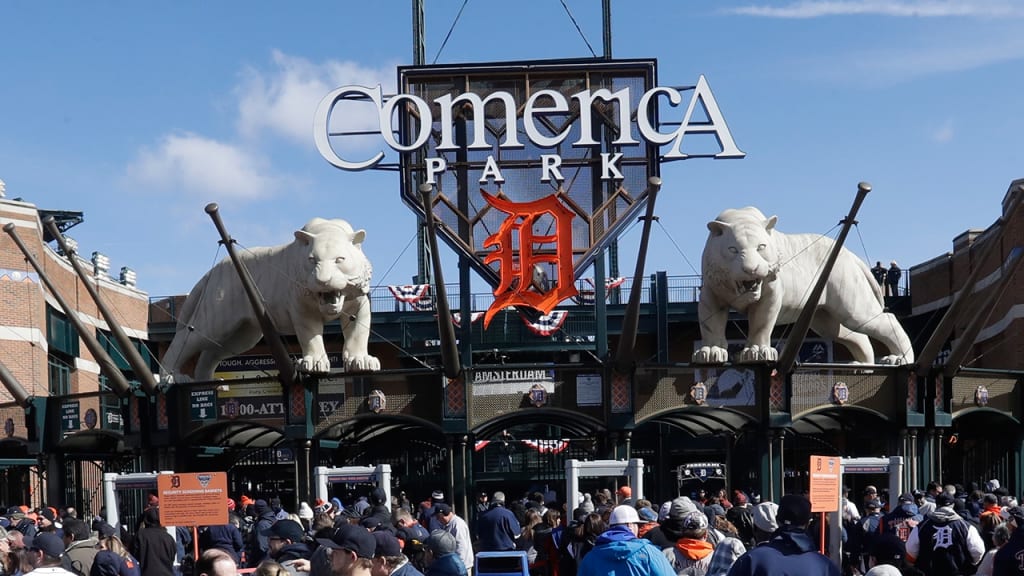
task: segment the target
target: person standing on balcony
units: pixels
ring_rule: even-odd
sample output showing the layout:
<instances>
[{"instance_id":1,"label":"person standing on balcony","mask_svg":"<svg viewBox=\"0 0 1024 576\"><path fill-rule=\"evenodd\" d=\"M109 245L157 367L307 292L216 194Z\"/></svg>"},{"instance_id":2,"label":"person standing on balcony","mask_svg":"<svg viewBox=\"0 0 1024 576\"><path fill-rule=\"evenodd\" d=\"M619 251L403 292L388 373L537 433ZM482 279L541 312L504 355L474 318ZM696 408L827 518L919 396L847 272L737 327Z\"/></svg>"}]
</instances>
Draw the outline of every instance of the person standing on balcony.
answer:
<instances>
[{"instance_id":1,"label":"person standing on balcony","mask_svg":"<svg viewBox=\"0 0 1024 576\"><path fill-rule=\"evenodd\" d=\"M885 277L885 296L899 296L898 288L902 273L896 261L894 259L890 265Z\"/></svg>"}]
</instances>

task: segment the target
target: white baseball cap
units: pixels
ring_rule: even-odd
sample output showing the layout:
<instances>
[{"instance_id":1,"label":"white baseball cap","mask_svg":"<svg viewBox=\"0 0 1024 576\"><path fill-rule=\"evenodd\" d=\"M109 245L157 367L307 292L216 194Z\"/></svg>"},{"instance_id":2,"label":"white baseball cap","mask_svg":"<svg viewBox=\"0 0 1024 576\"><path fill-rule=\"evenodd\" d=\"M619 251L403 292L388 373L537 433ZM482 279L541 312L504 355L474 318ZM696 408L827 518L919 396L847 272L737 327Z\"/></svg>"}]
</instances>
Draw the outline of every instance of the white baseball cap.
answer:
<instances>
[{"instance_id":1,"label":"white baseball cap","mask_svg":"<svg viewBox=\"0 0 1024 576\"><path fill-rule=\"evenodd\" d=\"M639 524L640 520L637 511L633 506L627 505L621 505L614 508L611 513L609 519L609 525L634 524Z\"/></svg>"}]
</instances>

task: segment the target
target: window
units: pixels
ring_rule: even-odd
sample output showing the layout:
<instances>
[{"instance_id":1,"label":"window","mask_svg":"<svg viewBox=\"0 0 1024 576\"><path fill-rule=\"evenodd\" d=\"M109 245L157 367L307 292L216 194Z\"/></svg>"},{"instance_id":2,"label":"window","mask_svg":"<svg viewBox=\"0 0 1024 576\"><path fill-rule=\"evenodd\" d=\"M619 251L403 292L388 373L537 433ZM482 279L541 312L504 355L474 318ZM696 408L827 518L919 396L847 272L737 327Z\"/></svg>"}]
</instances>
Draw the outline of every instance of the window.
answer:
<instances>
[{"instance_id":1,"label":"window","mask_svg":"<svg viewBox=\"0 0 1024 576\"><path fill-rule=\"evenodd\" d=\"M71 368L69 362L55 353L51 353L48 357L49 376L48 380L49 386L49 392L51 396L68 395L71 393Z\"/></svg>"}]
</instances>

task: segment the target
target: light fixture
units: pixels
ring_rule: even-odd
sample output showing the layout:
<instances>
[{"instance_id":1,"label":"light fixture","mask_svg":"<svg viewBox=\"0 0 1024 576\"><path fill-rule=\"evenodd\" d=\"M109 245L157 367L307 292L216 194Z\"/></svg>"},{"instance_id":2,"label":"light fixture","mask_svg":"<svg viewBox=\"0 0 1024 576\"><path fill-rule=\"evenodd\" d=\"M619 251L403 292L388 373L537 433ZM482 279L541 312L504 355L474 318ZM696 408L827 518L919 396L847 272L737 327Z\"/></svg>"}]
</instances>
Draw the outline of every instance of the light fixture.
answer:
<instances>
[{"instance_id":1,"label":"light fixture","mask_svg":"<svg viewBox=\"0 0 1024 576\"><path fill-rule=\"evenodd\" d=\"M79 246L77 241L72 238L68 236L64 236L64 244L67 249L67 253L62 254L65 256L70 256L76 254Z\"/></svg>"},{"instance_id":2,"label":"light fixture","mask_svg":"<svg viewBox=\"0 0 1024 576\"><path fill-rule=\"evenodd\" d=\"M100 274L104 274L108 272L110 268L110 261L108 257L98 251L92 253L91 261L94 268L94 275L99 276Z\"/></svg>"},{"instance_id":3,"label":"light fixture","mask_svg":"<svg viewBox=\"0 0 1024 576\"><path fill-rule=\"evenodd\" d=\"M136 287L137 276L136 272L128 267L126 265L120 269L120 274L119 279L121 284L127 286L132 287Z\"/></svg>"}]
</instances>

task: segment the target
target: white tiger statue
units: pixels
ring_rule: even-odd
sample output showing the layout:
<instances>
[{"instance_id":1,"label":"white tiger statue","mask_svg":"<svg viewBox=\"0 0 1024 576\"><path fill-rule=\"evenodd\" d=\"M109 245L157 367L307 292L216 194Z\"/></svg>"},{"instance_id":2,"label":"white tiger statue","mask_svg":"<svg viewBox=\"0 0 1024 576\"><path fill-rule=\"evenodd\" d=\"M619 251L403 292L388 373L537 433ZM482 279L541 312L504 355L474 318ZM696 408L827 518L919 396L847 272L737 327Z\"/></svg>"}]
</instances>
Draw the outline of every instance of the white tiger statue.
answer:
<instances>
[{"instance_id":1,"label":"white tiger statue","mask_svg":"<svg viewBox=\"0 0 1024 576\"><path fill-rule=\"evenodd\" d=\"M727 209L707 225L710 232L702 257L702 281L698 310L703 346L693 354L693 363L714 364L728 362L726 327L730 308L746 313L748 320L747 342L736 360L742 362L777 361L779 352L770 345L773 327L795 322L822 267L834 245L833 239L815 234L784 234L775 229L777 217L766 218L756 207ZM914 356L909 337L893 314L884 311L883 295L867 264L847 249L842 248L818 304L810 327L822 337L835 340L846 347L857 363L874 363L874 353L869 337L879 341L888 351L879 364L913 364Z\"/></svg>"},{"instance_id":2,"label":"white tiger statue","mask_svg":"<svg viewBox=\"0 0 1024 576\"><path fill-rule=\"evenodd\" d=\"M250 273L276 329L282 334L296 336L302 355L296 367L304 373L328 373L331 367L323 340L324 323L340 318L344 337L343 358L345 371L380 371L379 359L368 354L371 314L369 295L372 267L362 250L365 230L356 231L345 220L314 218L296 232L291 243L273 247L259 247L237 253ZM188 380L185 369L195 357L192 379L200 381L212 380L217 366L223 359L247 352L260 341L262 331L236 271L229 258L225 258L203 276L186 298L179 315L177 331L163 359L166 381Z\"/></svg>"}]
</instances>

